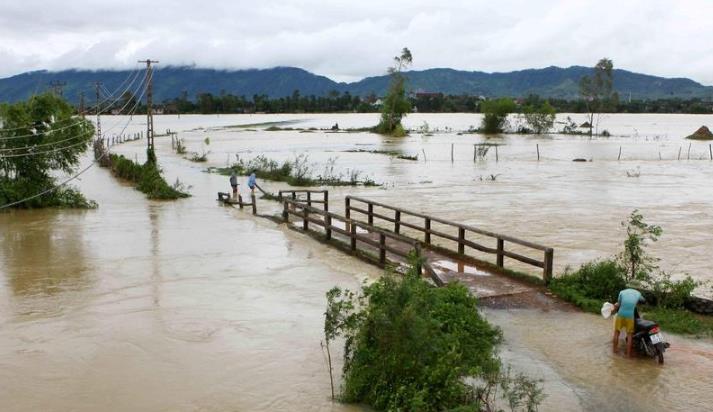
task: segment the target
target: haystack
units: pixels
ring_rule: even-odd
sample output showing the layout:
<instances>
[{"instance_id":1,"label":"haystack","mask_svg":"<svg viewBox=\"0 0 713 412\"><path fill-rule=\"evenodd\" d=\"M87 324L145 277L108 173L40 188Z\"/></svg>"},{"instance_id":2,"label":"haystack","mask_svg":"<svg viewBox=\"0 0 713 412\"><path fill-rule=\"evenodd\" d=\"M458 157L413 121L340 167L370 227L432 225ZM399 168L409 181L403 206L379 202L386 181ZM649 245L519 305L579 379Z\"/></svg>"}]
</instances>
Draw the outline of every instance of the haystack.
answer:
<instances>
[{"instance_id":1,"label":"haystack","mask_svg":"<svg viewBox=\"0 0 713 412\"><path fill-rule=\"evenodd\" d=\"M686 137L687 139L702 140L713 140L713 134L709 129L709 128L705 126L701 126L695 133Z\"/></svg>"}]
</instances>

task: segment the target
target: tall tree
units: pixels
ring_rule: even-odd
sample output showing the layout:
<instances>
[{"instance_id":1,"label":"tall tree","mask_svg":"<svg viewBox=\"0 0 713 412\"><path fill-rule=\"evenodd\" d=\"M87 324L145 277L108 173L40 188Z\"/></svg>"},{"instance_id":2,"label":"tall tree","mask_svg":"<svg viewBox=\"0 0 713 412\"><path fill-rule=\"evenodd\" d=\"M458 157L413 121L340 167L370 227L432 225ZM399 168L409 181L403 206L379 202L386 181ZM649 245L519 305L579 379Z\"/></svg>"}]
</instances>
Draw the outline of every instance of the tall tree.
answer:
<instances>
[{"instance_id":1,"label":"tall tree","mask_svg":"<svg viewBox=\"0 0 713 412\"><path fill-rule=\"evenodd\" d=\"M94 133L94 128L90 121L73 116L74 109L59 96L49 93L33 97L29 101L0 106L0 204L12 203L52 188L55 184L55 176L58 172L71 173L79 163L80 157L87 149ZM17 207L72 206L86 207L90 204L78 193L67 189L53 191L42 197L26 203L21 203Z\"/></svg>"},{"instance_id":2,"label":"tall tree","mask_svg":"<svg viewBox=\"0 0 713 412\"><path fill-rule=\"evenodd\" d=\"M390 87L384 99L380 123L376 128L379 133L397 136L404 136L405 132L401 123L401 119L410 111L411 107L410 103L406 96L405 87L405 78L401 72L407 68L412 64L412 54L408 48L403 48L399 56L394 57L394 65L388 68L388 72L391 76Z\"/></svg>"},{"instance_id":3,"label":"tall tree","mask_svg":"<svg viewBox=\"0 0 713 412\"><path fill-rule=\"evenodd\" d=\"M613 84L613 63L611 59L603 58L594 66L592 75L582 77L580 81L580 94L586 105L589 116L589 133L591 137L595 126L595 115L598 126L600 113L610 110L615 107L618 101L618 94L614 91Z\"/></svg>"}]
</instances>

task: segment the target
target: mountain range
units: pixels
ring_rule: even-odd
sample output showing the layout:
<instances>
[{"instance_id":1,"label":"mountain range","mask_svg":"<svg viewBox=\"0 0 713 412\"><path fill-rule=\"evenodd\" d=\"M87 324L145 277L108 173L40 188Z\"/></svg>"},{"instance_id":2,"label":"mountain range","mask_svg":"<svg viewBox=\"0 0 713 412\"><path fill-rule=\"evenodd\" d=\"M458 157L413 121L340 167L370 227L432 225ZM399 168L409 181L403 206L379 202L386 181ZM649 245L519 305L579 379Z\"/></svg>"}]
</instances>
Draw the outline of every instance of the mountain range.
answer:
<instances>
[{"instance_id":1,"label":"mountain range","mask_svg":"<svg viewBox=\"0 0 713 412\"><path fill-rule=\"evenodd\" d=\"M324 96L334 91L362 96L373 94L383 96L389 83L388 75L369 77L350 83L340 82L293 67L278 67L267 69L223 70L189 67L169 67L154 70L154 101L159 102L185 95L192 100L200 93L243 95L250 99L253 95L267 95L274 98L291 95L297 89L301 95ZM551 67L499 73L491 73L440 68L406 72L409 90L419 92L437 92L454 95L468 94L489 97L522 97L532 94L553 98L578 99L578 82L583 76L591 74L592 68L573 66L567 68ZM65 70L56 72L46 71L27 72L0 80L0 102L12 102L25 99L34 94L47 90L52 82L63 84L63 95L74 103L78 102L80 93L84 93L90 106L95 95L94 82L100 81L107 91L122 90L135 78L134 85L139 85L144 73L125 70ZM703 85L688 78L665 78L616 69L614 73L614 87L624 99L693 98L713 99L713 87Z\"/></svg>"}]
</instances>

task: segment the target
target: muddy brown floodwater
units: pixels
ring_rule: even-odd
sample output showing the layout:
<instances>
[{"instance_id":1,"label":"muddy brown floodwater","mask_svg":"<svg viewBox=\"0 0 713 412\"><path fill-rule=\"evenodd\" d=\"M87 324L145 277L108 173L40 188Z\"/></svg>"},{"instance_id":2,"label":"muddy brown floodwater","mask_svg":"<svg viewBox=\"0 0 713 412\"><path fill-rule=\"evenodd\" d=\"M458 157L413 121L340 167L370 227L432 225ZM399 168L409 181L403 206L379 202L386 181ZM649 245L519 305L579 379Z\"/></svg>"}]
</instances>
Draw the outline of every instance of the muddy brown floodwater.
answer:
<instances>
[{"instance_id":1,"label":"muddy brown floodwater","mask_svg":"<svg viewBox=\"0 0 713 412\"><path fill-rule=\"evenodd\" d=\"M506 136L489 140L500 143L497 163L492 150L484 160L472 161L472 144L485 141L484 136L453 133L479 123L474 115L418 115L407 118L413 127L428 123L434 135L416 134L399 141L369 134L266 132L263 126L227 127L290 120L289 127L361 127L376 121L373 115L256 115L244 116L157 116L157 129L177 130L192 151L209 150L208 164L192 163L171 153L169 139L157 137L159 160L169 181L180 180L191 187L192 198L174 202L154 202L112 178L106 170L92 169L77 185L101 206L96 211L19 211L0 214L0 407L3 411L322 410L326 411L361 410L358 406L334 404L329 400L329 381L320 345L325 292L334 285L356 288L363 279L376 279L379 270L262 218L215 204L216 191L226 191L227 177L202 172L206 166L223 166L236 155L251 157L261 153L279 160L307 152L318 174L332 157L338 173L354 168L386 185L382 188L330 188L333 210L340 211L343 194L356 194L554 246L557 270L615 252L620 242L619 222L634 208L641 208L648 219L664 227L665 235L654 250L670 268L709 280L708 259L713 241L713 162L702 160L709 148L693 142L691 160L674 160L680 146L687 157L688 144L680 139L711 119L703 116L609 116L601 125L619 136L607 140L555 135L541 138ZM609 353L610 322L591 315L575 312L483 309L487 317L505 331L502 358L515 369L543 379L547 398L540 410L704 411L713 403L713 346L710 341L668 335L673 345L662 368L645 359L629 360ZM354 148L396 150L421 156L417 163L382 155L343 152ZM118 145L112 150L143 160L143 141ZM259 200L260 213L279 212L278 204ZM127 133L145 128L138 117ZM123 119L107 117L105 131ZM263 182L267 190L276 191L285 185ZM572 163L574 157L592 158L592 162ZM538 143L543 159L537 163L535 149ZM623 161L615 160L622 145Z\"/></svg>"}]
</instances>

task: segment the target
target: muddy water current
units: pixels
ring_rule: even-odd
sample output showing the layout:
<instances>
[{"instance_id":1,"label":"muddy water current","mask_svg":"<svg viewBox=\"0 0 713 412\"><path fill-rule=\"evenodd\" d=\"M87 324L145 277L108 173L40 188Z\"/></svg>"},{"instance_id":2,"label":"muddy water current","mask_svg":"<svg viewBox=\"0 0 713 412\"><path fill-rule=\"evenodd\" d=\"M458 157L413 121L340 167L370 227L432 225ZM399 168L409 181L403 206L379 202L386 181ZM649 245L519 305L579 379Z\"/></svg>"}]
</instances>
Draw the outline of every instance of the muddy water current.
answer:
<instances>
[{"instance_id":1,"label":"muddy water current","mask_svg":"<svg viewBox=\"0 0 713 412\"><path fill-rule=\"evenodd\" d=\"M2 410L152 410L359 410L329 401L329 382L320 345L325 291L336 284L354 288L363 280L378 277L378 270L266 220L214 203L216 191L227 191L227 177L203 172L204 168L262 154L280 161L307 153L313 174L348 174L354 170L384 185L380 187L330 188L331 210L340 211L345 194L357 194L555 247L556 271L617 252L623 236L619 223L635 208L664 229L664 236L652 249L666 269L711 281L707 256L713 251L713 163L708 158L708 144L682 140L702 124L713 126L711 116L621 115L604 117L599 126L615 135L607 139L557 135L538 137L507 135L488 139L478 134L457 134L480 122L476 115L409 115L409 127L429 126L429 131L394 140L366 133L331 133L320 131L264 131L269 121L282 128L365 127L377 121L375 115L156 116L156 129L177 131L191 151L208 151L208 163L192 163L172 153L169 137L156 137L160 162L169 181L179 180L190 187L192 198L175 202L152 202L98 168L86 173L76 185L101 206L93 211L19 211L0 214L0 405ZM548 397L540 410L708 410L713 400L713 346L710 341L669 336L673 345L662 368L647 360L629 360L610 354L608 321L575 312L512 311L487 309L484 314L505 331L502 358L517 370L543 378ZM114 151L142 161L144 140L114 146ZM353 150L390 150L420 157L417 162ZM109 135L122 129L125 117L106 117L102 124ZM498 143L484 157L473 160L473 143ZM260 214L278 212L279 204L258 200ZM134 133L146 127L143 120L135 117L124 133ZM283 183L261 182L268 191L286 188ZM571 162L574 157L592 161Z\"/></svg>"}]
</instances>

